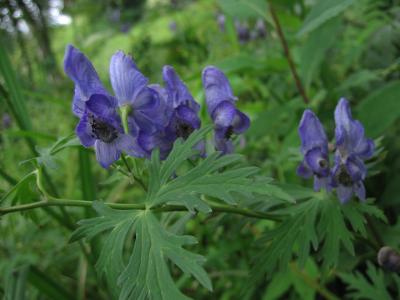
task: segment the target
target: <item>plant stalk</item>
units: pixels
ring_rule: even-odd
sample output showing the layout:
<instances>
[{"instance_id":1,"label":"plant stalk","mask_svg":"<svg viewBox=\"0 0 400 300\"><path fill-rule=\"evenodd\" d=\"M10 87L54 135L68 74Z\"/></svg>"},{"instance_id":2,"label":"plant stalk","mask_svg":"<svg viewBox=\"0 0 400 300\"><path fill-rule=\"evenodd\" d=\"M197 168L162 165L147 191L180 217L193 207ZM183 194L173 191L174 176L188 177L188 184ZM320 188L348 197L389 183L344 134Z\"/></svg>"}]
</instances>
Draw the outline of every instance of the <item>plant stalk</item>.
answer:
<instances>
[{"instance_id":1,"label":"plant stalk","mask_svg":"<svg viewBox=\"0 0 400 300\"><path fill-rule=\"evenodd\" d=\"M272 4L270 2L269 6L270 10L270 13L273 19L276 29L278 35L281 43L284 50L284 53L288 62L290 69L292 75L295 82L297 88L305 104L309 104L309 100L307 96L304 88L297 71L293 60L290 51L289 47L284 34L278 17Z\"/></svg>"},{"instance_id":2,"label":"plant stalk","mask_svg":"<svg viewBox=\"0 0 400 300\"><path fill-rule=\"evenodd\" d=\"M50 207L54 206L59 207L92 207L93 201L51 198L51 200L44 200L27 204L0 208L0 216L2 216L11 213L25 211L40 208ZM254 218L271 220L276 221L281 221L281 216L274 214L253 211L248 209L219 204L213 204L209 203L209 205L214 212L222 212L236 214ZM133 204L111 203L103 203L114 209L127 210L144 210L148 209L157 212L187 211L187 208L183 205L166 205L147 208L145 204Z\"/></svg>"}]
</instances>

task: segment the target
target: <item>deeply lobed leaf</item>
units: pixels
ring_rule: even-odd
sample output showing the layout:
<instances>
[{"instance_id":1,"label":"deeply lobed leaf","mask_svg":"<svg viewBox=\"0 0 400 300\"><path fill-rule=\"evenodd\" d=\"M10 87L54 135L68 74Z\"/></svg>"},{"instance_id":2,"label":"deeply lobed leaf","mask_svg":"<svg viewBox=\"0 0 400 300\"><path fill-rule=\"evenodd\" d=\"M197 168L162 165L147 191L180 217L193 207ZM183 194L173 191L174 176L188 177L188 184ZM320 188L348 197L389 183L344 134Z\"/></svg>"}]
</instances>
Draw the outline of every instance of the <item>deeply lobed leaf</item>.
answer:
<instances>
[{"instance_id":1,"label":"deeply lobed leaf","mask_svg":"<svg viewBox=\"0 0 400 300\"><path fill-rule=\"evenodd\" d=\"M82 238L90 239L103 232L109 231L101 251L96 267L100 274L105 274L113 291L121 300L134 299L190 299L179 291L170 273L167 263L169 261L176 265L185 273L193 275L203 286L210 290L212 289L211 281L202 266L205 260L203 256L195 254L183 248L183 246L197 243L193 236L181 236L173 234L164 229L151 211L120 211L112 209L99 202L95 202L94 206L100 217L80 221L80 226L72 235L71 242ZM132 231L135 237L134 245L127 264L124 259L124 250L126 242L130 235Z\"/></svg>"}]
</instances>

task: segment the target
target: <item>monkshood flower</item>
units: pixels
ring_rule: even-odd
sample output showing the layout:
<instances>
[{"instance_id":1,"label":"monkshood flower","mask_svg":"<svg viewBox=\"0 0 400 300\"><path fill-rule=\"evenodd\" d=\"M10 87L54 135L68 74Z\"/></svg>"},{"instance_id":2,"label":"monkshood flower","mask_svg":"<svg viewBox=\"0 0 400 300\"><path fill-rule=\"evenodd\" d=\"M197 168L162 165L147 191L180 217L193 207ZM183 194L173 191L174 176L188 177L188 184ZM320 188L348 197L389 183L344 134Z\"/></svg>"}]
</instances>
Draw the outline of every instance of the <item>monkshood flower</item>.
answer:
<instances>
[{"instance_id":1,"label":"monkshood flower","mask_svg":"<svg viewBox=\"0 0 400 300\"><path fill-rule=\"evenodd\" d=\"M314 190L318 191L322 188L330 190L330 174L329 161L328 140L322 125L316 115L312 111L307 109L303 114L298 131L301 139L301 151L304 157L304 158L297 170L298 175L304 178L314 177Z\"/></svg>"},{"instance_id":2,"label":"monkshood flower","mask_svg":"<svg viewBox=\"0 0 400 300\"><path fill-rule=\"evenodd\" d=\"M76 132L83 146L88 147L94 146L96 151L96 157L99 162L104 168L108 168L114 161L118 160L122 151L130 155L138 157L143 157L145 153L137 143L135 136L124 134L120 118L117 112L117 100L109 94L103 86L93 66L86 56L77 49L69 44L66 49L64 64L65 72L75 82L75 91L73 101L72 110L80 119L76 128Z\"/></svg>"},{"instance_id":3,"label":"monkshood flower","mask_svg":"<svg viewBox=\"0 0 400 300\"><path fill-rule=\"evenodd\" d=\"M93 66L87 57L77 49L71 45L67 45L64 60L64 70L69 77L75 84L74 96L72 103L72 111L76 116L81 117L85 110L85 102L89 100L90 96L94 94L109 94L103 86Z\"/></svg>"},{"instance_id":4,"label":"monkshood flower","mask_svg":"<svg viewBox=\"0 0 400 300\"><path fill-rule=\"evenodd\" d=\"M132 136L124 133L119 115L116 110L117 106L116 100L111 96L103 94L93 94L85 103L85 109L76 128L76 133L80 140L83 146L88 147L95 146L96 158L102 167L107 168L114 162L119 159L121 152L125 152L129 155L142 158L145 154L141 147L137 143L136 139Z\"/></svg>"},{"instance_id":5,"label":"monkshood flower","mask_svg":"<svg viewBox=\"0 0 400 300\"><path fill-rule=\"evenodd\" d=\"M163 79L165 84L165 88L167 96L167 104L173 111L170 121L167 128L173 134L186 140L190 134L196 129L199 129L201 124L198 114L200 106L194 99L187 87L183 82L175 71L172 66L163 66Z\"/></svg>"},{"instance_id":6,"label":"monkshood flower","mask_svg":"<svg viewBox=\"0 0 400 300\"><path fill-rule=\"evenodd\" d=\"M214 137L216 150L220 151L224 154L231 153L233 152L233 146L232 139L233 134L242 134L247 130L250 124L249 118L243 113L236 108L235 103L237 99L233 94L230 84L224 73L220 70L213 66L207 66L202 73L202 80L206 98L207 110L212 119L215 126Z\"/></svg>"},{"instance_id":7,"label":"monkshood flower","mask_svg":"<svg viewBox=\"0 0 400 300\"><path fill-rule=\"evenodd\" d=\"M366 176L367 172L364 161L373 155L374 147L373 140L365 138L363 125L358 121L352 118L349 102L345 98L341 98L337 106L335 112L335 121L336 125L335 134L336 141L335 164L332 171L333 186L336 187L338 197L342 203L346 202L355 194L361 200L365 200L365 188L363 182Z\"/></svg>"},{"instance_id":8,"label":"monkshood flower","mask_svg":"<svg viewBox=\"0 0 400 300\"><path fill-rule=\"evenodd\" d=\"M163 66L163 78L165 86L153 85L152 88L157 91L162 101L163 114L168 117L169 121L165 128L152 134L140 133L139 138L141 145L150 153L155 147L160 149L161 158L165 157L171 149L175 140L182 137L185 141L193 131L200 128L201 122L198 113L200 109L199 105L194 99L187 87L183 82L175 71L172 66ZM198 147L201 153L204 147L200 145Z\"/></svg>"},{"instance_id":9,"label":"monkshood flower","mask_svg":"<svg viewBox=\"0 0 400 300\"><path fill-rule=\"evenodd\" d=\"M138 69L132 58L121 51L117 51L111 58L110 67L110 80L118 102L118 106L127 106L131 109L127 119L131 134L135 136L141 131L150 134L154 133L164 127L168 121L168 119L162 109L160 95L156 90L148 86L148 80Z\"/></svg>"}]
</instances>

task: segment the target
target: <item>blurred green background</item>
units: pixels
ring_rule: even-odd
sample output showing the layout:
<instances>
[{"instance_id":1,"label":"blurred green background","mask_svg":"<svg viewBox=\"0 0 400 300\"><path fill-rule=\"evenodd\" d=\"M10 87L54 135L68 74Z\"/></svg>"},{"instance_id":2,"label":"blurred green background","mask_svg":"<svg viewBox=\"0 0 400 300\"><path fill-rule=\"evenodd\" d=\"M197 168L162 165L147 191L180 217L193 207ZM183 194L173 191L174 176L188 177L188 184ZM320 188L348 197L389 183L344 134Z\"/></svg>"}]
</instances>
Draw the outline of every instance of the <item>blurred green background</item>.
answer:
<instances>
[{"instance_id":1,"label":"blurred green background","mask_svg":"<svg viewBox=\"0 0 400 300\"><path fill-rule=\"evenodd\" d=\"M201 70L208 65L216 65L226 72L239 99L238 106L251 117L252 126L236 147L251 164L261 167L263 173L284 184L312 184L298 179L294 171L300 159L297 126L304 108L309 107L318 113L329 136L334 137L333 109L341 96L350 100L355 118L364 122L367 136L378 140L381 151L366 182L368 196L375 198L388 217L393 236L400 234L400 224L397 219L400 208L400 125L400 0L276 0L271 2L278 16L293 59L309 101L306 106L297 89L266 1L262 0L142 0L88 1L1 0L0 5L0 101L0 196L33 169L29 159L36 157L43 163L57 193L64 198L131 202L143 193L112 170L105 170L98 166L91 151L76 146L56 153L51 147L59 138L71 135L77 122L71 111L73 84L63 72L63 57L66 44L73 44L90 58L106 86L110 88L108 75L109 59L118 49L132 54L141 71L153 82L161 83L161 69L164 64L172 65L188 85L195 99L203 105L204 97L201 84ZM27 299L109 299L106 285L99 280L77 245L68 243L69 229L61 226L43 211L35 211L24 218L16 214L1 218L0 223L0 294L6 297L9 290L21 292L16 295ZM259 236L262 229L271 225L266 221L246 222L235 216L202 216L188 220L185 226L186 231L200 240L195 250L208 258L206 266L214 285L212 296L189 277L177 275L178 283L188 295L196 299L237 299L245 284L252 253L248 246ZM253 299L323 299L294 273L284 280L264 281L242 297ZM22 203L37 200L38 194L31 180L21 182L26 188L18 190L12 201ZM68 209L70 223L74 224L92 212L79 209ZM310 262L305 271L312 279L318 276L315 263ZM343 283L338 280L330 286L340 295L343 291ZM208 121L204 105L201 118Z\"/></svg>"}]
</instances>

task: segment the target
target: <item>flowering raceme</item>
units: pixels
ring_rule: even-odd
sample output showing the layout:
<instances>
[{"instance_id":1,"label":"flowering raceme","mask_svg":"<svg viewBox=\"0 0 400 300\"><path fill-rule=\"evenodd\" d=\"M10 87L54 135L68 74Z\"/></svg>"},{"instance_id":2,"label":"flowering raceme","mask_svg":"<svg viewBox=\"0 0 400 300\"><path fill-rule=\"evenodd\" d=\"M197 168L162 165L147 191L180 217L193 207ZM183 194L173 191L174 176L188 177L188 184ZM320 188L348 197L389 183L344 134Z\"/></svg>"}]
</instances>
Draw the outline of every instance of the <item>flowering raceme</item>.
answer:
<instances>
[{"instance_id":1,"label":"flowering raceme","mask_svg":"<svg viewBox=\"0 0 400 300\"><path fill-rule=\"evenodd\" d=\"M335 134L336 141L334 159L334 166L330 170L329 161L328 141L324 130L319 120L313 112L307 109L304 113L299 128L299 133L301 140L301 151L304 158L297 171L300 176L304 178L308 178L314 174L314 189L317 191L323 188L329 191L333 188L336 188L336 192L339 199L342 203L349 201L354 194L361 200L365 200L365 188L363 182L367 173L364 160L372 157L374 149L374 144L372 140L364 137L364 128L360 122L352 118L349 102L345 98L341 98L336 108L334 116L336 125Z\"/></svg>"},{"instance_id":2,"label":"flowering raceme","mask_svg":"<svg viewBox=\"0 0 400 300\"><path fill-rule=\"evenodd\" d=\"M171 150L174 142L177 138L187 139L192 132L200 128L201 122L199 115L200 106L194 99L189 90L179 76L171 66L164 66L163 71L164 87L157 84L149 84L148 79L140 72L132 58L121 51L117 51L112 57L110 63L110 80L115 96L110 95L101 82L93 66L87 57L77 49L70 45L66 49L64 63L65 73L75 82L75 90L72 108L74 114L81 119L76 128L76 133L84 147L94 146L96 151L96 157L101 166L107 168L120 157L122 152L134 157L149 157L154 149L159 148L161 158L165 159ZM214 67L206 67L203 72L203 82L208 110L215 126L215 149L225 154L233 152L233 145L231 140L232 134L240 134L247 130L250 124L248 117L237 109L234 103L237 99L233 95L229 82L223 72ZM121 119L118 113L118 108L126 111L127 132L124 132ZM205 155L205 143L202 142L195 146L201 155Z\"/></svg>"}]
</instances>

